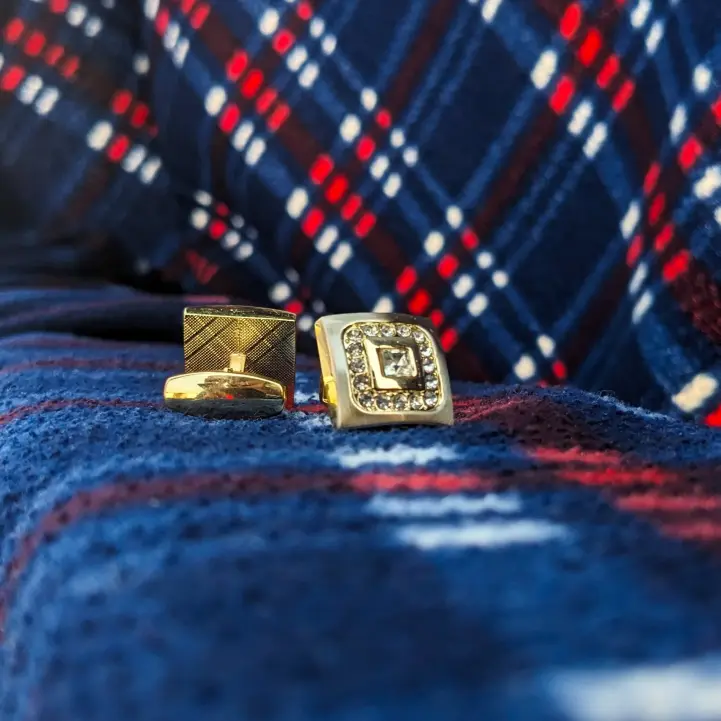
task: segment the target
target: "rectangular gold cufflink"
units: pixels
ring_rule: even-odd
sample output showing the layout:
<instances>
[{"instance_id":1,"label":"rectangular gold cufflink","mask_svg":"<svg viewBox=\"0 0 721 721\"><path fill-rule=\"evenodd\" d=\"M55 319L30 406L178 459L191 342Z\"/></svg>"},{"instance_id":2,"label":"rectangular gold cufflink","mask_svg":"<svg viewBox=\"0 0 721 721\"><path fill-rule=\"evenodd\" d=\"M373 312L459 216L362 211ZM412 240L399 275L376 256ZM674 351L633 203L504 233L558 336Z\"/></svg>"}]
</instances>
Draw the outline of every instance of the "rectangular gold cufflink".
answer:
<instances>
[{"instance_id":1,"label":"rectangular gold cufflink","mask_svg":"<svg viewBox=\"0 0 721 721\"><path fill-rule=\"evenodd\" d=\"M343 428L405 424L453 425L453 411L450 383L444 355L438 343L433 326L429 320L408 315L361 313L325 316L316 322L315 327L321 366L321 400L326 404L335 427Z\"/></svg>"},{"instance_id":2,"label":"rectangular gold cufflink","mask_svg":"<svg viewBox=\"0 0 721 721\"><path fill-rule=\"evenodd\" d=\"M186 307L183 320L184 338L185 373L166 380L164 395L166 405L171 409L188 414L225 418L265 417L277 414L293 405L296 355L296 317L293 313L270 309L239 306Z\"/></svg>"}]
</instances>

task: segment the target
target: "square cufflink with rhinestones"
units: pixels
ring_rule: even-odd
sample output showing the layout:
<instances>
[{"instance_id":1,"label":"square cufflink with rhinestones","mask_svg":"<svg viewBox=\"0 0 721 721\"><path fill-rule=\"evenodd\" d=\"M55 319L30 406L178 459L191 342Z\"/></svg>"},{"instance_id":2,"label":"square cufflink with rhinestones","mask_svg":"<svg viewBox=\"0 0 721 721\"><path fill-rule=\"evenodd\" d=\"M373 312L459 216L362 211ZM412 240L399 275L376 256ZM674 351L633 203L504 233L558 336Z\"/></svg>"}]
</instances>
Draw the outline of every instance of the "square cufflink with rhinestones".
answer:
<instances>
[{"instance_id":1,"label":"square cufflink with rhinestones","mask_svg":"<svg viewBox=\"0 0 721 721\"><path fill-rule=\"evenodd\" d=\"M450 384L444 356L429 320L408 315L363 313L324 316L315 325L321 368L321 400L326 404L335 427L338 429L403 424L453 425L453 411Z\"/></svg>"}]
</instances>

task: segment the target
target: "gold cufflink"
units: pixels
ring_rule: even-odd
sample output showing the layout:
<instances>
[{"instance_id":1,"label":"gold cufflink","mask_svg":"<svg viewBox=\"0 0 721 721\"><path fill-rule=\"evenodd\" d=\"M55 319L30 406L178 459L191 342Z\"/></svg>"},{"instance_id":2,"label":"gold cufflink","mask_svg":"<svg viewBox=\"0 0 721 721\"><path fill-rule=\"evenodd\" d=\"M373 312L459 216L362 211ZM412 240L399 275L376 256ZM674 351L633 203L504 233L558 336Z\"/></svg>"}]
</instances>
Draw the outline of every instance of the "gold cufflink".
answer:
<instances>
[{"instance_id":1,"label":"gold cufflink","mask_svg":"<svg viewBox=\"0 0 721 721\"><path fill-rule=\"evenodd\" d=\"M343 428L406 424L453 425L453 411L450 383L444 356L429 320L408 315L363 313L325 316L316 322L315 327L321 366L321 401L326 404L335 428Z\"/></svg>"},{"instance_id":2,"label":"gold cufflink","mask_svg":"<svg viewBox=\"0 0 721 721\"><path fill-rule=\"evenodd\" d=\"M295 375L296 341L295 314L284 311L240 306L187 307L183 314L185 373L167 379L164 390L165 405L170 409L188 414L219 418L261 418L275 415L293 404Z\"/></svg>"}]
</instances>

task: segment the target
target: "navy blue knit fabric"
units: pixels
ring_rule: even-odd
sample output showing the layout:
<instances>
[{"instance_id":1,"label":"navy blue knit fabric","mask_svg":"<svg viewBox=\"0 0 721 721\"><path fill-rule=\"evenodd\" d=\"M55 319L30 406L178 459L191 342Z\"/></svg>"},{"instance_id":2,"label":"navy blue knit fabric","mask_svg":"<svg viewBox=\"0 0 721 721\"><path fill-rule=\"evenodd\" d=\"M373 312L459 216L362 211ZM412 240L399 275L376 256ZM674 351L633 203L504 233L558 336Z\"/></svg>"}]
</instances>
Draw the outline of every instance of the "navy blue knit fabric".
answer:
<instances>
[{"instance_id":1,"label":"navy blue knit fabric","mask_svg":"<svg viewBox=\"0 0 721 721\"><path fill-rule=\"evenodd\" d=\"M716 431L576 390L455 383L456 426L335 432L317 400L317 372L312 361L301 356L296 407L282 416L262 421L211 421L174 414L161 406L162 381L183 366L180 345L141 340L149 328L179 324L181 307L195 299L148 296L116 286L0 293L0 562L0 717L5 721L122 721L349 720L692 721L721 719L721 440Z\"/></svg>"}]
</instances>

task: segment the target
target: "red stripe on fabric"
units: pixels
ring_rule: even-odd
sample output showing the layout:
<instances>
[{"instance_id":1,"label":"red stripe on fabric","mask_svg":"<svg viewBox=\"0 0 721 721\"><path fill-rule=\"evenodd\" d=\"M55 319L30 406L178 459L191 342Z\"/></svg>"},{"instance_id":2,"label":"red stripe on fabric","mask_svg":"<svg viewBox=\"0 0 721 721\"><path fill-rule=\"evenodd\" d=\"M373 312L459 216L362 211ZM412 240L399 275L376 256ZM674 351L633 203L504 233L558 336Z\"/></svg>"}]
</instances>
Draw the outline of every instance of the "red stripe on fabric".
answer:
<instances>
[{"instance_id":1,"label":"red stripe on fabric","mask_svg":"<svg viewBox=\"0 0 721 721\"><path fill-rule=\"evenodd\" d=\"M597 79L598 86L603 89L607 89L620 70L620 63L618 57L614 55L610 55L605 62L598 74Z\"/></svg>"},{"instance_id":2,"label":"red stripe on fabric","mask_svg":"<svg viewBox=\"0 0 721 721\"><path fill-rule=\"evenodd\" d=\"M457 269L459 264L457 258L451 254L447 254L441 258L438 264L438 271L442 278L448 278L454 274Z\"/></svg>"},{"instance_id":3,"label":"red stripe on fabric","mask_svg":"<svg viewBox=\"0 0 721 721\"><path fill-rule=\"evenodd\" d=\"M240 91L245 98L252 98L257 94L264 82L264 75L259 69L254 69L249 71L243 83L241 84Z\"/></svg>"},{"instance_id":4,"label":"red stripe on fabric","mask_svg":"<svg viewBox=\"0 0 721 721\"><path fill-rule=\"evenodd\" d=\"M391 127L392 123L392 118L391 114L388 109L380 109L376 115L376 121L379 126L387 131Z\"/></svg>"},{"instance_id":5,"label":"red stripe on fabric","mask_svg":"<svg viewBox=\"0 0 721 721\"><path fill-rule=\"evenodd\" d=\"M154 23L156 31L160 35L164 35L167 29L170 19L170 13L167 7L161 6L158 10L156 14Z\"/></svg>"},{"instance_id":6,"label":"red stripe on fabric","mask_svg":"<svg viewBox=\"0 0 721 721\"><path fill-rule=\"evenodd\" d=\"M560 380L566 380L568 374L566 366L562 361L557 360L552 363L552 371L555 376Z\"/></svg>"},{"instance_id":7,"label":"red stripe on fabric","mask_svg":"<svg viewBox=\"0 0 721 721\"><path fill-rule=\"evenodd\" d=\"M681 275L687 271L690 265L691 255L688 250L682 250L664 265L662 269L662 277L667 282L671 282L675 280Z\"/></svg>"},{"instance_id":8,"label":"red stripe on fabric","mask_svg":"<svg viewBox=\"0 0 721 721\"><path fill-rule=\"evenodd\" d=\"M629 245L626 258L627 266L634 266L638 260L643 249L643 240L641 236L637 235L633 239Z\"/></svg>"},{"instance_id":9,"label":"red stripe on fabric","mask_svg":"<svg viewBox=\"0 0 721 721\"><path fill-rule=\"evenodd\" d=\"M721 523L710 521L695 521L691 522L674 524L670 523L662 524L661 529L665 534L675 538L698 542L714 542L721 541Z\"/></svg>"},{"instance_id":10,"label":"red stripe on fabric","mask_svg":"<svg viewBox=\"0 0 721 721\"><path fill-rule=\"evenodd\" d=\"M40 413L52 412L75 408L80 409L91 408L135 408L142 409L146 408L159 409L163 404L147 401L111 400L85 398L67 399L50 400L17 407L12 410L0 414L0 427L17 420Z\"/></svg>"},{"instance_id":11,"label":"red stripe on fabric","mask_svg":"<svg viewBox=\"0 0 721 721\"><path fill-rule=\"evenodd\" d=\"M283 55L292 47L295 42L295 37L288 29L282 29L273 37L272 45L275 51L281 55Z\"/></svg>"},{"instance_id":12,"label":"red stripe on fabric","mask_svg":"<svg viewBox=\"0 0 721 721\"><path fill-rule=\"evenodd\" d=\"M636 88L635 82L627 78L622 84L620 88L612 100L612 108L618 113L622 111L627 105L634 93Z\"/></svg>"},{"instance_id":13,"label":"red stripe on fabric","mask_svg":"<svg viewBox=\"0 0 721 721\"><path fill-rule=\"evenodd\" d=\"M311 208L305 216L301 224L303 231L309 237L313 239L325 220L325 216L321 210L317 208Z\"/></svg>"},{"instance_id":14,"label":"red stripe on fabric","mask_svg":"<svg viewBox=\"0 0 721 721\"><path fill-rule=\"evenodd\" d=\"M375 151L376 145L373 139L367 136L362 136L357 144L356 151L358 158L363 161L367 161L372 156Z\"/></svg>"},{"instance_id":15,"label":"red stripe on fabric","mask_svg":"<svg viewBox=\"0 0 721 721\"><path fill-rule=\"evenodd\" d=\"M302 20L306 21L310 20L313 14L313 9L311 4L305 0L300 0L296 8L296 11L298 15Z\"/></svg>"},{"instance_id":16,"label":"red stripe on fabric","mask_svg":"<svg viewBox=\"0 0 721 721\"><path fill-rule=\"evenodd\" d=\"M407 266L398 277L396 283L396 288L399 293L404 294L415 284L417 278L417 274L415 270L412 266Z\"/></svg>"},{"instance_id":17,"label":"red stripe on fabric","mask_svg":"<svg viewBox=\"0 0 721 721\"><path fill-rule=\"evenodd\" d=\"M10 66L0 78L0 88L6 91L14 91L25 76L25 69L19 66Z\"/></svg>"},{"instance_id":18,"label":"red stripe on fabric","mask_svg":"<svg viewBox=\"0 0 721 721\"><path fill-rule=\"evenodd\" d=\"M57 64L57 63L64 54L64 48L58 45L51 45L46 51L45 56L45 62L51 67Z\"/></svg>"},{"instance_id":19,"label":"red stripe on fabric","mask_svg":"<svg viewBox=\"0 0 721 721\"><path fill-rule=\"evenodd\" d=\"M429 305L430 305L431 299L428 293L422 289L419 289L412 298L408 301L408 308L411 313L418 315L422 314L427 310Z\"/></svg>"},{"instance_id":20,"label":"red stripe on fabric","mask_svg":"<svg viewBox=\"0 0 721 721\"><path fill-rule=\"evenodd\" d=\"M366 237L376 224L376 219L375 215L369 212L364 212L356 224L354 228L356 235L360 238Z\"/></svg>"},{"instance_id":21,"label":"red stripe on fabric","mask_svg":"<svg viewBox=\"0 0 721 721\"><path fill-rule=\"evenodd\" d=\"M290 116L290 110L288 105L284 103L279 103L274 109L267 121L268 126L271 131L275 132L281 128L281 127Z\"/></svg>"},{"instance_id":22,"label":"red stripe on fabric","mask_svg":"<svg viewBox=\"0 0 721 721\"><path fill-rule=\"evenodd\" d=\"M589 66L595 61L603 45L603 39L601 34L596 28L592 27L588 31L585 39L578 52L578 58L584 65Z\"/></svg>"},{"instance_id":23,"label":"red stripe on fabric","mask_svg":"<svg viewBox=\"0 0 721 721\"><path fill-rule=\"evenodd\" d=\"M204 285L209 283L218 272L219 268L217 264L200 255L195 249L188 249L183 254L188 266L195 277L200 283Z\"/></svg>"},{"instance_id":24,"label":"red stripe on fabric","mask_svg":"<svg viewBox=\"0 0 721 721\"><path fill-rule=\"evenodd\" d=\"M233 103L228 103L222 111L218 121L218 124L222 132L229 134L234 130L241 118L241 112L237 105Z\"/></svg>"},{"instance_id":25,"label":"red stripe on fabric","mask_svg":"<svg viewBox=\"0 0 721 721\"><path fill-rule=\"evenodd\" d=\"M248 55L242 50L236 50L226 64L226 75L231 81L236 82L242 75L249 63Z\"/></svg>"},{"instance_id":26,"label":"red stripe on fabric","mask_svg":"<svg viewBox=\"0 0 721 721\"><path fill-rule=\"evenodd\" d=\"M721 404L715 410L706 416L705 420L706 424L712 427L721 427Z\"/></svg>"},{"instance_id":27,"label":"red stripe on fabric","mask_svg":"<svg viewBox=\"0 0 721 721\"><path fill-rule=\"evenodd\" d=\"M552 109L559 115L564 113L574 96L576 87L574 82L569 76L562 76L559 81L554 92L551 97L549 102Z\"/></svg>"},{"instance_id":28,"label":"red stripe on fabric","mask_svg":"<svg viewBox=\"0 0 721 721\"><path fill-rule=\"evenodd\" d=\"M461 241L464 247L468 250L472 250L476 249L480 242L478 237L474 231L468 228L463 230L461 237Z\"/></svg>"},{"instance_id":29,"label":"red stripe on fabric","mask_svg":"<svg viewBox=\"0 0 721 721\"><path fill-rule=\"evenodd\" d=\"M716 102L711 105L711 110L716 120L717 124L721 126L721 96Z\"/></svg>"},{"instance_id":30,"label":"red stripe on fabric","mask_svg":"<svg viewBox=\"0 0 721 721\"><path fill-rule=\"evenodd\" d=\"M26 41L25 48L25 52L28 56L35 57L40 54L45 46L46 40L45 36L41 32L36 30L31 33Z\"/></svg>"},{"instance_id":31,"label":"red stripe on fabric","mask_svg":"<svg viewBox=\"0 0 721 721\"><path fill-rule=\"evenodd\" d=\"M484 478L482 472L447 472L417 471L411 473L385 472L372 472L361 473L352 477L350 482L353 489L362 493L389 492L429 492L452 493L464 491L480 491L493 489L496 483L490 478Z\"/></svg>"},{"instance_id":32,"label":"red stripe on fabric","mask_svg":"<svg viewBox=\"0 0 721 721\"><path fill-rule=\"evenodd\" d=\"M88 359L66 358L41 359L0 367L0 375L11 375L31 371L46 369L67 369L76 370L80 369L94 371L114 370L182 372L182 364L162 361L144 361L122 358L98 359ZM95 347L85 344L79 344L75 347ZM31 346L34 347L56 347L52 345ZM98 347L108 349L113 346L103 345ZM63 344L63 347L74 347Z\"/></svg>"},{"instance_id":33,"label":"red stripe on fabric","mask_svg":"<svg viewBox=\"0 0 721 721\"><path fill-rule=\"evenodd\" d=\"M207 231L210 238L217 241L228 231L228 225L224 222L218 218L217 218L210 221Z\"/></svg>"},{"instance_id":34,"label":"red stripe on fabric","mask_svg":"<svg viewBox=\"0 0 721 721\"><path fill-rule=\"evenodd\" d=\"M442 333L440 337L440 342L441 346L445 352L450 352L457 343L458 341L458 335L457 331L453 328L449 328Z\"/></svg>"},{"instance_id":35,"label":"red stripe on fabric","mask_svg":"<svg viewBox=\"0 0 721 721\"><path fill-rule=\"evenodd\" d=\"M66 79L71 79L77 72L80 66L80 62L79 58L75 56L67 57L61 66L60 71L61 75Z\"/></svg>"},{"instance_id":36,"label":"red stripe on fabric","mask_svg":"<svg viewBox=\"0 0 721 721\"><path fill-rule=\"evenodd\" d=\"M362 200L360 196L356 194L351 194L341 208L341 217L347 221L351 219L355 216L362 206Z\"/></svg>"},{"instance_id":37,"label":"red stripe on fabric","mask_svg":"<svg viewBox=\"0 0 721 721\"><path fill-rule=\"evenodd\" d=\"M648 196L656 188L661 172L661 166L659 162L654 162L649 169L644 179L643 187L644 193Z\"/></svg>"},{"instance_id":38,"label":"red stripe on fabric","mask_svg":"<svg viewBox=\"0 0 721 721\"><path fill-rule=\"evenodd\" d=\"M197 5L191 14L189 20L191 27L197 31L203 27L210 13L210 6L205 3Z\"/></svg>"},{"instance_id":39,"label":"red stripe on fabric","mask_svg":"<svg viewBox=\"0 0 721 721\"><path fill-rule=\"evenodd\" d=\"M670 495L663 493L649 491L645 493L632 494L618 498L616 504L620 509L638 512L667 511L678 511L682 512L695 511L721 511L721 498L686 494L676 495Z\"/></svg>"},{"instance_id":40,"label":"red stripe on fabric","mask_svg":"<svg viewBox=\"0 0 721 721\"><path fill-rule=\"evenodd\" d=\"M349 186L348 181L344 176L336 174L326 190L326 197L328 201L335 204L341 200L347 191Z\"/></svg>"},{"instance_id":41,"label":"red stripe on fabric","mask_svg":"<svg viewBox=\"0 0 721 721\"><path fill-rule=\"evenodd\" d=\"M559 26L559 31L563 38L570 41L577 33L581 24L583 13L582 7L576 2L572 2L566 9L561 19Z\"/></svg>"},{"instance_id":42,"label":"red stripe on fabric","mask_svg":"<svg viewBox=\"0 0 721 721\"><path fill-rule=\"evenodd\" d=\"M651 225L656 225L661 217L662 214L666 207L666 196L661 192L656 195L649 208L648 215Z\"/></svg>"},{"instance_id":43,"label":"red stripe on fabric","mask_svg":"<svg viewBox=\"0 0 721 721\"><path fill-rule=\"evenodd\" d=\"M114 163L120 162L127 152L130 146L130 141L125 135L117 135L109 144L106 151L108 159Z\"/></svg>"},{"instance_id":44,"label":"red stripe on fabric","mask_svg":"<svg viewBox=\"0 0 721 721\"><path fill-rule=\"evenodd\" d=\"M316 159L309 172L309 176L313 183L318 184L323 183L333 170L334 164L331 158L327 155L319 155Z\"/></svg>"},{"instance_id":45,"label":"red stripe on fabric","mask_svg":"<svg viewBox=\"0 0 721 721\"><path fill-rule=\"evenodd\" d=\"M21 38L25 29L24 22L19 18L16 17L11 19L5 27L5 38L7 42L14 44Z\"/></svg>"},{"instance_id":46,"label":"red stripe on fabric","mask_svg":"<svg viewBox=\"0 0 721 721\"><path fill-rule=\"evenodd\" d=\"M266 87L260 94L256 102L256 107L259 113L266 114L278 97L278 93L271 87Z\"/></svg>"},{"instance_id":47,"label":"red stripe on fabric","mask_svg":"<svg viewBox=\"0 0 721 721\"><path fill-rule=\"evenodd\" d=\"M696 136L691 135L684 144L679 152L678 161L682 169L687 172L694 166L703 153L703 147Z\"/></svg>"},{"instance_id":48,"label":"red stripe on fabric","mask_svg":"<svg viewBox=\"0 0 721 721\"><path fill-rule=\"evenodd\" d=\"M132 93L128 90L122 89L118 89L113 95L110 106L113 113L120 115L125 113L131 106L133 99Z\"/></svg>"}]
</instances>

